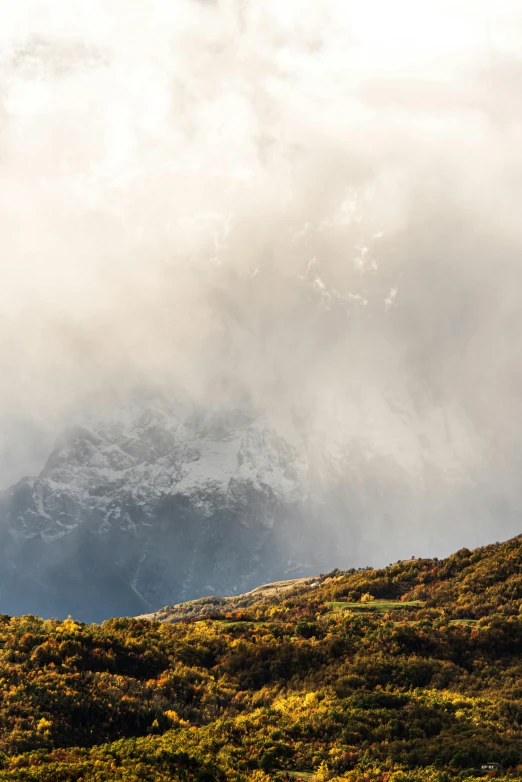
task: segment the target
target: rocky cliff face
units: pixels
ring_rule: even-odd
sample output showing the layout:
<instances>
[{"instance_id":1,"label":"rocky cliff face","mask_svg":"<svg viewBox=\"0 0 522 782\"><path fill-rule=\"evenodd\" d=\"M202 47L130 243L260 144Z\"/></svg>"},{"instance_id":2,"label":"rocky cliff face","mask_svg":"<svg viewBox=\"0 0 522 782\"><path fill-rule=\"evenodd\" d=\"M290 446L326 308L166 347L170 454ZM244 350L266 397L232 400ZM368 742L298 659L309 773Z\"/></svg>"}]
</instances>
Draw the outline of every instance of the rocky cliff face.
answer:
<instances>
[{"instance_id":1,"label":"rocky cliff face","mask_svg":"<svg viewBox=\"0 0 522 782\"><path fill-rule=\"evenodd\" d=\"M295 421L284 432L250 411L202 412L193 408L148 402L123 409L63 433L38 478L25 478L0 496L0 610L9 613L32 613L48 616L74 615L83 620L99 620L114 615L144 613L168 604L208 594L234 594L271 580L313 574L350 561L361 537L361 521L373 523L372 534L379 535L379 525L390 525L398 511L440 466L433 462L433 437L440 437L441 423L387 403L383 414L361 420L358 432L340 425L333 439L320 442ZM463 433L445 412L444 482L460 479ZM394 422L392 439L382 440L381 431L390 432L389 416ZM423 455L427 447L431 461Z\"/></svg>"}]
</instances>

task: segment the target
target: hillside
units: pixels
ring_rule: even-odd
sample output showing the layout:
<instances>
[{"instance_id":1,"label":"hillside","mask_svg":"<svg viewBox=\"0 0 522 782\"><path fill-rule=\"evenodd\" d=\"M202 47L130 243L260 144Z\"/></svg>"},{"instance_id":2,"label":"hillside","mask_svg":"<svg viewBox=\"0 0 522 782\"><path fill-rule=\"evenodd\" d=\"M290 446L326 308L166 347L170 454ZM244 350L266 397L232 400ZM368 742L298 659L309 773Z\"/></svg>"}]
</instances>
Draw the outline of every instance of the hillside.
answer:
<instances>
[{"instance_id":1,"label":"hillside","mask_svg":"<svg viewBox=\"0 0 522 782\"><path fill-rule=\"evenodd\" d=\"M485 762L500 763L512 779L522 779L522 537L473 551L462 550L445 560L407 560L381 570L335 571L312 579L274 584L225 600L210 598L166 609L158 615L165 620L113 619L96 626L66 621L0 617L0 780L84 780L251 780L257 782L291 778L395 781L477 779Z\"/></svg>"},{"instance_id":2,"label":"hillside","mask_svg":"<svg viewBox=\"0 0 522 782\"><path fill-rule=\"evenodd\" d=\"M288 602L315 606L321 613L329 603L338 603L338 608L350 608L357 611L375 611L390 604L395 611L408 605L422 604L422 616L438 616L441 611L449 618L475 620L493 613L515 616L519 613L522 594L522 540L520 536L504 543L486 546L472 551L463 548L445 560L414 558L399 562L382 569L353 569L343 572L336 570L323 576L283 581L265 585L242 595L224 598L208 597L164 608L148 617L164 621L174 622L183 619L192 619L245 609L259 610L271 606L287 606ZM368 601L354 607L364 595Z\"/></svg>"},{"instance_id":3,"label":"hillside","mask_svg":"<svg viewBox=\"0 0 522 782\"><path fill-rule=\"evenodd\" d=\"M290 591L294 592L301 586L300 594L308 594L307 586L317 585L319 578L315 577L277 581L262 585L248 592L239 595L222 597L208 596L171 606L166 606L158 611L136 617L170 623L183 620L209 618L240 609L255 607L259 608L275 601L279 603L282 596Z\"/></svg>"}]
</instances>

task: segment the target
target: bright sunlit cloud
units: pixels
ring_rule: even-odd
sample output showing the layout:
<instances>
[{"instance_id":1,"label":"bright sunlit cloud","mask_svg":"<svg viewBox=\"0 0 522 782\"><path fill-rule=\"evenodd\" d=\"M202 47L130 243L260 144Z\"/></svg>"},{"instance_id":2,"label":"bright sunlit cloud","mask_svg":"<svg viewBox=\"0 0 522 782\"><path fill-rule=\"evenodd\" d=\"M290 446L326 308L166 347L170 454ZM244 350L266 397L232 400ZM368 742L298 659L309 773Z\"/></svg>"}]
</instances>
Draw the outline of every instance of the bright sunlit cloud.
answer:
<instances>
[{"instance_id":1,"label":"bright sunlit cloud","mask_svg":"<svg viewBox=\"0 0 522 782\"><path fill-rule=\"evenodd\" d=\"M519 2L483 0L428 3L415 0L352 2L201 1L73 0L0 0L0 269L0 421L4 421L2 481L5 485L42 458L11 422L19 420L51 436L95 396L144 384L183 392L200 401L212 399L217 375L233 378L229 386L263 410L299 409L320 437L333 437L333 419L346 422L344 437L349 442L355 387L367 389L386 449L399 452L381 409L382 397L408 398L421 387L434 404L458 410L471 434L457 455L462 475L487 467L491 437L505 456L516 450L511 423L520 414L518 361L521 305L518 284L522 239L519 216L522 163L522 70L519 59L522 13ZM457 447L448 432L439 431L430 447L445 455Z\"/></svg>"}]
</instances>

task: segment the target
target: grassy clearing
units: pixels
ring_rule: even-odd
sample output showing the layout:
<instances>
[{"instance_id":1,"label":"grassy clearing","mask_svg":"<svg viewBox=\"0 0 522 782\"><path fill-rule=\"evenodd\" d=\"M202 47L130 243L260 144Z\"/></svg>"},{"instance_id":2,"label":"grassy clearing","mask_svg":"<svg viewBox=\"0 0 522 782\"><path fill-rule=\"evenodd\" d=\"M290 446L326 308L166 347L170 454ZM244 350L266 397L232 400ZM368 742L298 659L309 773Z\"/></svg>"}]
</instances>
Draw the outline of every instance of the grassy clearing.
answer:
<instances>
[{"instance_id":1,"label":"grassy clearing","mask_svg":"<svg viewBox=\"0 0 522 782\"><path fill-rule=\"evenodd\" d=\"M220 625L230 627L236 625L240 625L244 627L248 625L257 626L267 624L263 621L250 620L232 619L219 619L214 621Z\"/></svg>"},{"instance_id":2,"label":"grassy clearing","mask_svg":"<svg viewBox=\"0 0 522 782\"><path fill-rule=\"evenodd\" d=\"M357 612L366 612L387 613L385 612L401 609L409 609L418 608L423 605L423 601L418 600L414 601L379 601L375 601L366 603L343 602L345 601L328 602L327 604L331 609L345 610L349 610Z\"/></svg>"}]
</instances>

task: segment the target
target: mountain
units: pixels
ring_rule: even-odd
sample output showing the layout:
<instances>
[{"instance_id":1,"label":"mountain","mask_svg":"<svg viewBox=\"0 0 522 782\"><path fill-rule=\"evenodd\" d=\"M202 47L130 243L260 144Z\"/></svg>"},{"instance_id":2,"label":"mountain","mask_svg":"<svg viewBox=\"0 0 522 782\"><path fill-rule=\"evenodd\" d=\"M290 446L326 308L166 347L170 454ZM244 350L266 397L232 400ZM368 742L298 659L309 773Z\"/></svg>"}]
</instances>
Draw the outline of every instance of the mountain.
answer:
<instances>
[{"instance_id":1,"label":"mountain","mask_svg":"<svg viewBox=\"0 0 522 782\"><path fill-rule=\"evenodd\" d=\"M242 591L267 577L306 568L305 563L289 553L288 527L302 499L301 470L297 453L265 424L235 410L233 421L217 415L204 415L156 406L138 406L116 417L68 430L56 445L38 479L24 479L2 495L1 508L3 540L0 585L0 606L8 611L77 616L96 620L114 614L131 614L157 607L171 598L191 597L200 593Z\"/></svg>"},{"instance_id":2,"label":"mountain","mask_svg":"<svg viewBox=\"0 0 522 782\"><path fill-rule=\"evenodd\" d=\"M290 779L341 782L449 782L501 776L522 780L522 535L518 538L473 550L462 549L446 559L415 558L379 569L335 570L315 577L275 583L227 599L209 598L175 606L157 615L163 620L115 618L98 625L0 615L0 782L126 780L224 782L285 782Z\"/></svg>"},{"instance_id":3,"label":"mountain","mask_svg":"<svg viewBox=\"0 0 522 782\"><path fill-rule=\"evenodd\" d=\"M277 420L246 405L214 410L170 403L156 397L110 408L105 415L86 417L83 425L70 428L61 435L38 478L25 478L0 495L0 610L98 621L113 615L133 615L151 612L164 605L209 594L228 595L244 592L266 581L312 574L328 568L334 551L339 563L353 562L377 549L376 538L392 537L411 536L403 517L425 512L433 491L442 496L456 485L468 485L470 439L464 418L458 411L427 406L410 397L400 399L391 395L360 400L348 418L320 430L294 412Z\"/></svg>"}]
</instances>

